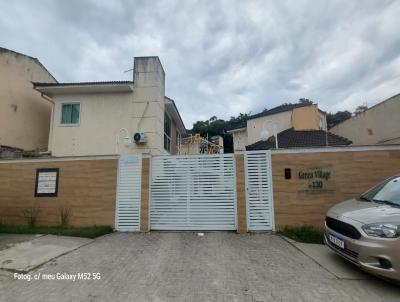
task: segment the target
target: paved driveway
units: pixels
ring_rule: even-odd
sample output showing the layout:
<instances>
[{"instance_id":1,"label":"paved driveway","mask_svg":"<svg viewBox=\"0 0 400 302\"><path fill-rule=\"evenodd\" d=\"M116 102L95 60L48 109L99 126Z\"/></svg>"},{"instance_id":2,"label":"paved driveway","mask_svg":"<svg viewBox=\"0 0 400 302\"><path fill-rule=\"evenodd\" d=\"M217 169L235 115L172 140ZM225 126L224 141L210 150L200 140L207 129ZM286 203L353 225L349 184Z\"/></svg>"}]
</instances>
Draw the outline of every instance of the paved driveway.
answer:
<instances>
[{"instance_id":1,"label":"paved driveway","mask_svg":"<svg viewBox=\"0 0 400 302\"><path fill-rule=\"evenodd\" d=\"M13 280L12 273L0 272L0 301L7 301L189 301L364 301L400 301L400 289L377 279L367 280L348 280L338 279L290 244L278 236L266 234L240 235L232 233L207 233L202 237L188 233L114 234L99 239L51 262L31 272L29 276L62 273L72 274L89 272L101 274L101 280L49 280L33 281Z\"/></svg>"},{"instance_id":2,"label":"paved driveway","mask_svg":"<svg viewBox=\"0 0 400 302\"><path fill-rule=\"evenodd\" d=\"M0 251L8 248L14 245L22 242L26 242L41 237L41 235L32 235L26 234L28 235L22 234L0 234Z\"/></svg>"}]
</instances>

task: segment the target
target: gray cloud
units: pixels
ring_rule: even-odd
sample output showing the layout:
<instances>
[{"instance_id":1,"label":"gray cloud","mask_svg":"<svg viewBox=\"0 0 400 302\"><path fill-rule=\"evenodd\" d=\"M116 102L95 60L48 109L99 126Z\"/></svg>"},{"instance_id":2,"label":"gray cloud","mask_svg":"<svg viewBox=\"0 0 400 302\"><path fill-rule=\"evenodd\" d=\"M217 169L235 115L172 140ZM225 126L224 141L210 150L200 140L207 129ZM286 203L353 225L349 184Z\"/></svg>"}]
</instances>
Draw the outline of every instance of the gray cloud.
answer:
<instances>
[{"instance_id":1,"label":"gray cloud","mask_svg":"<svg viewBox=\"0 0 400 302\"><path fill-rule=\"evenodd\" d=\"M225 119L242 112L255 112L303 97L309 98L319 103L321 109L330 111L343 110L352 110L358 105L366 102L371 105L399 92L400 72L400 17L400 2L395 1L259 1L123 1L92 0L88 1L13 1L0 0L0 46L12 49L38 57L59 81L114 80L131 78L131 74L122 71L132 68L132 56L159 55L166 72L166 94L176 100L187 127L197 120L206 119L214 115Z\"/></svg>"}]
</instances>

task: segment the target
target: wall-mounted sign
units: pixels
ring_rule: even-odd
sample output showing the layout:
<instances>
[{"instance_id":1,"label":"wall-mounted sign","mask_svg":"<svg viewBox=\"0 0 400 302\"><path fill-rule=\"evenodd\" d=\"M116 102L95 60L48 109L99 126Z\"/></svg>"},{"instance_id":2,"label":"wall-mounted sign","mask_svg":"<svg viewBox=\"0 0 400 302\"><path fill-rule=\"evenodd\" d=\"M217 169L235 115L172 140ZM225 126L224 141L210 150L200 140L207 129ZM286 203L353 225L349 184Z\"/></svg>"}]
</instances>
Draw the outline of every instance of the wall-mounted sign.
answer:
<instances>
[{"instance_id":1,"label":"wall-mounted sign","mask_svg":"<svg viewBox=\"0 0 400 302\"><path fill-rule=\"evenodd\" d=\"M52 197L57 196L58 190L59 169L57 168L42 168L37 170L36 174L35 197Z\"/></svg>"},{"instance_id":2,"label":"wall-mounted sign","mask_svg":"<svg viewBox=\"0 0 400 302\"><path fill-rule=\"evenodd\" d=\"M332 171L330 169L316 168L306 169L298 171L298 178L301 183L299 188L299 192L304 192L313 193L333 191L334 189L334 184Z\"/></svg>"}]
</instances>

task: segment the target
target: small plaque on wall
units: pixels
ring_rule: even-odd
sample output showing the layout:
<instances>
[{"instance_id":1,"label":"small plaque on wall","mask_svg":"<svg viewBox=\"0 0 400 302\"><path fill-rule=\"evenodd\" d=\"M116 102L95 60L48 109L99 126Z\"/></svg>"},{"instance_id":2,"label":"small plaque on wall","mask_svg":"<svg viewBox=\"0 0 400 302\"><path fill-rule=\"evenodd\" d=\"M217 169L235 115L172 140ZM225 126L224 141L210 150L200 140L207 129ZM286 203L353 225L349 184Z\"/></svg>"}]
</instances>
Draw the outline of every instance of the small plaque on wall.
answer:
<instances>
[{"instance_id":1,"label":"small plaque on wall","mask_svg":"<svg viewBox=\"0 0 400 302\"><path fill-rule=\"evenodd\" d=\"M53 197L57 196L58 191L59 169L60 168L39 168L41 169L37 169L36 174L35 197Z\"/></svg>"},{"instance_id":2,"label":"small plaque on wall","mask_svg":"<svg viewBox=\"0 0 400 302\"><path fill-rule=\"evenodd\" d=\"M334 191L334 182L332 170L329 168L313 168L307 169L300 170L298 174L298 178L300 182L300 186L298 192L301 193L326 193Z\"/></svg>"}]
</instances>

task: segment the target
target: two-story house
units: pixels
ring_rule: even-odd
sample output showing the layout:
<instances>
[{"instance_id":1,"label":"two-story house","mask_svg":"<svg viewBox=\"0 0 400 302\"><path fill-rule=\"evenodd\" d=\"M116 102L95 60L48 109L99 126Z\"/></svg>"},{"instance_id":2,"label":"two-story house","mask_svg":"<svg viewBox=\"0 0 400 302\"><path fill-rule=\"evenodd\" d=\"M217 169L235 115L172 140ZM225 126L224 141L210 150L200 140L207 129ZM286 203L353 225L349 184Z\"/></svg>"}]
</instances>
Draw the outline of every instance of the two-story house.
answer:
<instances>
[{"instance_id":1,"label":"two-story house","mask_svg":"<svg viewBox=\"0 0 400 302\"><path fill-rule=\"evenodd\" d=\"M37 91L33 90L31 82L38 81L52 83L57 83L56 79L51 75L38 59L33 57L0 47L0 154L2 150L39 150L47 148L52 106L49 102L45 102Z\"/></svg>"},{"instance_id":2,"label":"two-story house","mask_svg":"<svg viewBox=\"0 0 400 302\"><path fill-rule=\"evenodd\" d=\"M180 136L186 133L186 129L175 104L173 100L165 96L165 73L158 57L134 57L133 81L93 82L63 83L34 83L34 88L42 94L44 99L53 104L48 150L54 156L75 156L146 153L154 155L175 154Z\"/></svg>"},{"instance_id":3,"label":"two-story house","mask_svg":"<svg viewBox=\"0 0 400 302\"><path fill-rule=\"evenodd\" d=\"M326 119L326 113L320 110L316 104L308 103L297 103L295 104L284 104L257 114L250 116L246 123L239 125L233 129L228 129L227 132L232 134L234 147L234 151L253 150L261 150L279 148L313 147L322 146L336 146L347 145L351 143L348 139L327 132Z\"/></svg>"}]
</instances>

